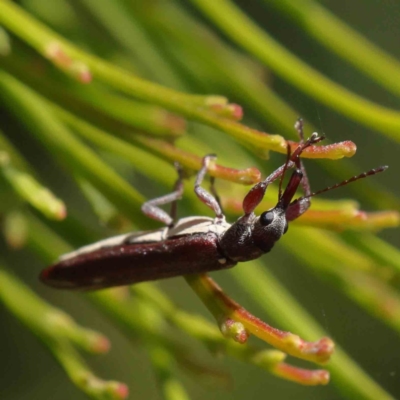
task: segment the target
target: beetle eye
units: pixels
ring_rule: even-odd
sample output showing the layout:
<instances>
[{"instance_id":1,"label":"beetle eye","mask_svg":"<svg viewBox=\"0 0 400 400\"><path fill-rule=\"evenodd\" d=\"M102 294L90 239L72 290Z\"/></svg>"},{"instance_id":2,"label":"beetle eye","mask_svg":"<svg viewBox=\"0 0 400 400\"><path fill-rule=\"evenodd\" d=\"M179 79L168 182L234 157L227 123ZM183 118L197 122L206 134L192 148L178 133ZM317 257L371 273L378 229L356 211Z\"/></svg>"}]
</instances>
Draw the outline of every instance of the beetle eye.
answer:
<instances>
[{"instance_id":1,"label":"beetle eye","mask_svg":"<svg viewBox=\"0 0 400 400\"><path fill-rule=\"evenodd\" d=\"M260 221L261 225L266 226L270 224L271 224L274 219L274 212L272 211L266 211L260 215Z\"/></svg>"},{"instance_id":2,"label":"beetle eye","mask_svg":"<svg viewBox=\"0 0 400 400\"><path fill-rule=\"evenodd\" d=\"M287 221L286 220L285 226L283 232L284 235L288 230L289 226Z\"/></svg>"}]
</instances>

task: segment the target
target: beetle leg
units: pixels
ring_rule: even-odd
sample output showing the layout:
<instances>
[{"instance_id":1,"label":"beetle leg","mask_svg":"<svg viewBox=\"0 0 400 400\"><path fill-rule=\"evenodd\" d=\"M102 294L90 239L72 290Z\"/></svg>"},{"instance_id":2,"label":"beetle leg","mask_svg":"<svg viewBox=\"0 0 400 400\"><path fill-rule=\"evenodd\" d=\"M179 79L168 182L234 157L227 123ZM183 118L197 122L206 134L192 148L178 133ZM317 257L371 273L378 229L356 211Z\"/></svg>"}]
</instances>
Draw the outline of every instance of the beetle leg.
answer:
<instances>
[{"instance_id":1,"label":"beetle leg","mask_svg":"<svg viewBox=\"0 0 400 400\"><path fill-rule=\"evenodd\" d=\"M177 200L182 199L183 189L183 172L181 166L176 161L174 165L178 173L178 178L174 186L174 191L171 193L155 199L150 200L144 203L141 208L143 213L150 218L162 222L171 228L173 226L176 218L177 206ZM171 208L170 215L159 207L159 206L163 205L172 203Z\"/></svg>"},{"instance_id":2,"label":"beetle leg","mask_svg":"<svg viewBox=\"0 0 400 400\"><path fill-rule=\"evenodd\" d=\"M307 211L311 204L310 198L305 198L289 206L286 212L286 217L287 221L291 221L297 218ZM307 172L302 161L299 156L296 163L296 164L303 174L303 177L301 181L301 185L305 196L312 194ZM295 124L295 128L299 135L301 142L299 143L304 143L303 121L300 117Z\"/></svg>"},{"instance_id":3,"label":"beetle leg","mask_svg":"<svg viewBox=\"0 0 400 400\"><path fill-rule=\"evenodd\" d=\"M265 192L269 184L280 178L283 173L286 169L295 167L301 170L305 177L300 181L304 191L307 193L310 189L307 176L304 167L300 158L301 153L308 147L324 139L324 137L320 137L317 133L313 133L305 142L301 137L300 145L295 150L290 157L289 161L270 174L265 180L258 183L248 192L244 199L242 204L245 216L250 216L255 209L262 200L265 194ZM302 137L303 133L302 130L302 123L300 119L296 123L295 127L298 131L300 136Z\"/></svg>"},{"instance_id":4,"label":"beetle leg","mask_svg":"<svg viewBox=\"0 0 400 400\"><path fill-rule=\"evenodd\" d=\"M183 182L183 176L184 178L182 166L181 166L178 161L174 162L174 166L178 174L178 177L176 183L175 181L174 189L174 193L179 193L180 197L177 198L172 202L170 211L170 215L173 221L173 225L176 221L177 217L177 204L178 200L182 197L184 187Z\"/></svg>"},{"instance_id":5,"label":"beetle leg","mask_svg":"<svg viewBox=\"0 0 400 400\"><path fill-rule=\"evenodd\" d=\"M201 187L201 184L207 171L210 162L216 159L216 155L210 154L203 157L202 163L202 167L198 173L195 183L195 187L194 189L196 194L203 203L213 210L216 215L216 219L223 220L224 216L217 196L215 196L215 190L213 187L213 180L212 182L212 186L211 188L212 194L207 191Z\"/></svg>"},{"instance_id":6,"label":"beetle leg","mask_svg":"<svg viewBox=\"0 0 400 400\"><path fill-rule=\"evenodd\" d=\"M303 174L303 178L301 182L302 188L303 188L304 196L311 194L311 190L309 181L307 173L303 163L299 156L296 163L298 167L302 172ZM303 131L304 123L302 118L299 118L296 122L294 126L299 135L300 139L300 143L303 144L304 142L304 133Z\"/></svg>"},{"instance_id":7,"label":"beetle leg","mask_svg":"<svg viewBox=\"0 0 400 400\"><path fill-rule=\"evenodd\" d=\"M310 200L308 198L306 199L302 199L290 205L289 206L286 211L286 220L289 222L294 220L301 216L301 215L307 211L311 204Z\"/></svg>"},{"instance_id":8,"label":"beetle leg","mask_svg":"<svg viewBox=\"0 0 400 400\"><path fill-rule=\"evenodd\" d=\"M211 176L210 179L210 192L214 197L218 204L220 208L222 213L223 213L223 209L221 203L220 196L219 196L215 187L215 177Z\"/></svg>"},{"instance_id":9,"label":"beetle leg","mask_svg":"<svg viewBox=\"0 0 400 400\"><path fill-rule=\"evenodd\" d=\"M292 221L299 217L309 209L311 205L311 198L303 198L298 201L290 205L289 206L286 211L286 217L287 221ZM300 169L303 174L303 177L301 181L301 185L305 196L312 194L311 190L310 185L306 171L304 165L300 160Z\"/></svg>"}]
</instances>

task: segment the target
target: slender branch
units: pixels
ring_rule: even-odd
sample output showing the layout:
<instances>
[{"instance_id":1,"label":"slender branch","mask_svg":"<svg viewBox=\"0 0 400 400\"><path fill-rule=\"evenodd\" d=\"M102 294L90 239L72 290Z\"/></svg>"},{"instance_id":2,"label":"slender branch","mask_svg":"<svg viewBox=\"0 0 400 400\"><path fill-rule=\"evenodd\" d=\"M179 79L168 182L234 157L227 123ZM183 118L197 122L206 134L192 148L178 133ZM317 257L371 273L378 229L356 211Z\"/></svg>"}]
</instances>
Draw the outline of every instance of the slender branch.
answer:
<instances>
[{"instance_id":1,"label":"slender branch","mask_svg":"<svg viewBox=\"0 0 400 400\"><path fill-rule=\"evenodd\" d=\"M160 38L162 42L173 54L177 47L185 54L185 58L178 57L178 61L183 60L182 67L203 86L209 81L224 85L225 91L229 92L233 86L235 91L240 98L245 109L257 114L259 119L270 125L276 126L278 132L284 133L285 137L297 138L297 134L293 128L293 123L301 113L293 108L270 87L269 77L265 70L251 60L235 51L224 41L209 30L208 26L173 2L158 2L157 7L146 8L139 2L129 3L136 18L140 18L141 22ZM349 190L357 191L357 195L369 200L374 206L391 208L399 206L397 199L383 188L377 181L372 182L360 181L357 187L352 186ZM357 175L357 169L351 160L343 160L333 168L327 162L319 162L317 166L327 170L331 174L342 180L345 175ZM308 134L317 130L307 120ZM297 7L302 7L303 3L289 2ZM206 70L209 75L209 79L203 78ZM280 1L273 3L280 5ZM212 84L209 90L213 90Z\"/></svg>"},{"instance_id":2,"label":"slender branch","mask_svg":"<svg viewBox=\"0 0 400 400\"><path fill-rule=\"evenodd\" d=\"M124 129L139 129L141 134L152 135L156 137L162 137L170 140L185 134L185 120L159 107L144 103L113 93L96 84L88 85L81 85L72 81L67 85L62 81L49 78L50 68L44 60L40 60L35 54L28 63L26 57L22 57L16 52L12 56L0 59L0 65L8 72L48 99L58 104L60 108L67 109L77 115L106 127ZM33 69L30 64L39 62L43 64L41 69Z\"/></svg>"},{"instance_id":3,"label":"slender branch","mask_svg":"<svg viewBox=\"0 0 400 400\"><path fill-rule=\"evenodd\" d=\"M237 268L233 271L233 275L237 284L243 288L274 320L280 321L281 325L288 328L296 326L296 332L307 337L321 337L325 334L322 329L318 324L281 285L268 270L266 266L256 261L252 261L251 269L249 265L245 268ZM332 375L332 382L339 390L343 390L351 398L370 400L382 399L383 400L393 400L393 397L381 387L351 358L341 348L337 347L334 355L329 364L329 369Z\"/></svg>"},{"instance_id":4,"label":"slender branch","mask_svg":"<svg viewBox=\"0 0 400 400\"><path fill-rule=\"evenodd\" d=\"M207 275L189 275L184 278L204 303L222 327L222 331L228 330L233 330L233 334L237 336L237 326L231 322L240 323L243 327L238 340L240 342L247 340L246 333L243 329L265 341L280 350L293 356L310 361L318 363L323 363L328 361L333 352L334 344L331 339L325 337L315 342L308 342L289 332L284 332L270 326L250 313L226 295L218 285Z\"/></svg>"},{"instance_id":5,"label":"slender branch","mask_svg":"<svg viewBox=\"0 0 400 400\"><path fill-rule=\"evenodd\" d=\"M226 99L216 96L200 96L183 94L140 79L120 69L109 64L103 60L80 50L34 19L17 6L7 0L1 0L0 5L0 22L28 43L57 66L68 71L72 74L76 74L79 80L89 81L92 76L121 91L144 101L154 103L193 119L218 129L232 136L242 143L246 144L261 154L267 157L269 149L285 154L287 149L286 141L280 135L270 135L250 128L228 118L219 117L225 106L234 118L237 112L227 103ZM303 153L303 157L320 158L330 158L334 159L353 156L355 152L355 144L349 141L328 146L311 146ZM76 63L80 67L77 74Z\"/></svg>"},{"instance_id":6,"label":"slender branch","mask_svg":"<svg viewBox=\"0 0 400 400\"><path fill-rule=\"evenodd\" d=\"M85 364L72 346L71 342L77 346L91 353L103 353L109 350L108 339L96 332L79 326L65 313L49 305L39 298L15 277L10 274L4 269L0 267L0 301L45 344L57 359L75 385L92 398L102 400L114 400L125 399L128 394L127 385L114 381L104 381L98 378Z\"/></svg>"},{"instance_id":7,"label":"slender branch","mask_svg":"<svg viewBox=\"0 0 400 400\"><path fill-rule=\"evenodd\" d=\"M142 159L137 157L138 151L134 146L105 132L61 109L56 107L56 113L82 136L104 149L115 152L134 163L136 167L141 166L140 160ZM130 138L134 143L138 143L147 150L156 155L171 162L177 161L183 166L196 171L201 168L201 157L180 149L166 142L159 140L131 135ZM255 168L249 168L242 170L224 167L217 164L213 164L208 171L210 175L218 178L244 184L254 184L260 180L261 174L259 170ZM149 159L144 159L142 170L148 171ZM161 172L155 171L158 175Z\"/></svg>"},{"instance_id":8,"label":"slender branch","mask_svg":"<svg viewBox=\"0 0 400 400\"><path fill-rule=\"evenodd\" d=\"M55 196L48 188L42 186L34 177L27 173L19 170L12 165L8 153L2 152L0 150L0 171L19 196L41 212L50 219L63 220L66 216L66 208L64 202L57 198Z\"/></svg>"},{"instance_id":9,"label":"slender branch","mask_svg":"<svg viewBox=\"0 0 400 400\"><path fill-rule=\"evenodd\" d=\"M365 310L386 323L400 333L400 294L392 288L388 281L396 281L400 275L399 266L394 261L389 264L380 265L373 259L359 250L355 249L341 239L333 235L316 229L302 228L301 232L296 228L291 231L292 236L291 240L296 242L297 246L293 246L289 241L283 243L294 255L303 260L303 264L335 285L349 297L362 306ZM318 249L314 249L312 253L302 250L310 247L318 238ZM341 268L344 264L347 268Z\"/></svg>"},{"instance_id":10,"label":"slender branch","mask_svg":"<svg viewBox=\"0 0 400 400\"><path fill-rule=\"evenodd\" d=\"M321 4L315 1L311 0L302 1L301 3L288 0L263 0L267 3L272 5L288 15L316 40L320 42L376 81L393 93L400 96L400 81L394 77L399 76L400 63L393 57L374 44L337 17Z\"/></svg>"},{"instance_id":11,"label":"slender branch","mask_svg":"<svg viewBox=\"0 0 400 400\"><path fill-rule=\"evenodd\" d=\"M28 127L31 133L35 134L51 151L54 156L62 160L64 165L71 169L73 173L82 175L90 181L112 201L128 216L135 217L138 222L144 221L143 215L138 210L139 206L143 201L143 197L99 158L86 146L73 136L71 132L65 128L53 114L42 98L14 78L3 71L0 71L0 97L5 105L10 108L16 115L20 115L22 120Z\"/></svg>"},{"instance_id":12,"label":"slender branch","mask_svg":"<svg viewBox=\"0 0 400 400\"><path fill-rule=\"evenodd\" d=\"M132 290L142 298L154 305L169 321L182 330L202 341L212 352L217 353L223 352L236 358L264 369L285 379L306 385L323 385L328 383L329 379L329 373L324 370L315 370L303 369L283 363L286 355L278 350L261 350L247 344L240 344L236 342L224 339L213 325L204 320L203 318L189 314L177 308L160 292L151 284L140 284L142 285L133 286Z\"/></svg>"},{"instance_id":13,"label":"slender branch","mask_svg":"<svg viewBox=\"0 0 400 400\"><path fill-rule=\"evenodd\" d=\"M400 274L400 250L396 247L376 236L370 233L365 233L361 235L355 232L344 232L341 236L345 242L372 258L376 264L384 266L383 271L389 266L391 270L396 275ZM392 276L392 273L388 274Z\"/></svg>"},{"instance_id":14,"label":"slender branch","mask_svg":"<svg viewBox=\"0 0 400 400\"><path fill-rule=\"evenodd\" d=\"M356 94L334 82L296 57L277 42L265 31L260 28L254 23L237 7L230 0L221 0L217 2L213 0L191 0L195 5L202 11L233 40L260 60L278 74L307 94L321 102L366 126L373 128L396 141L400 141L400 112L383 107Z\"/></svg>"}]
</instances>

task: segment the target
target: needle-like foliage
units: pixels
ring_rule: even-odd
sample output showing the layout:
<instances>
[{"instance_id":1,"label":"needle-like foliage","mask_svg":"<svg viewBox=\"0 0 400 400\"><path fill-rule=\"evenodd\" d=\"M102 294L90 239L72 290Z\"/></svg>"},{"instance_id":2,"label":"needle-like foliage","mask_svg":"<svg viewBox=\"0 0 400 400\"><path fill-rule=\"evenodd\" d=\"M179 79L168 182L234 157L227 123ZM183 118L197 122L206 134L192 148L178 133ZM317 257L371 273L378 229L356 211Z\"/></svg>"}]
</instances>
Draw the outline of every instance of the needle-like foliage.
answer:
<instances>
[{"instance_id":1,"label":"needle-like foliage","mask_svg":"<svg viewBox=\"0 0 400 400\"><path fill-rule=\"evenodd\" d=\"M395 376L400 365L394 355L400 343L400 254L394 233L380 230L399 227L398 144L400 137L400 113L397 109L399 61L351 27L352 14L343 13L343 20L316 1L260 0L253 5L233 0L138 0L14 1L0 0L0 215L1 219L0 304L23 325L1 324L0 399L80 398L81 392L94 399L125 399L130 388L133 398L183 399L305 398L391 399L400 389ZM85 294L55 292L37 283L38 272L69 250L103 238L136 229L152 229L158 225L139 211L144 200L171 192L176 176L174 162L181 164L185 178L185 197L179 204L179 216L210 213L193 193L193 176L205 154L216 153L219 159L208 168L208 175L215 180L225 213L231 221L242 215L242 201L251 187L279 165L300 145L293 126L301 113L309 135L318 125L330 139L306 149L302 155L315 192L385 163L391 168L384 174L359 181L329 195L312 198L312 208L294 222L272 252L261 259L214 276L192 275L157 284L147 283ZM103 380L86 363L76 349L99 354L107 352L112 344L116 350L98 359L96 369L116 380ZM279 184L269 188L257 211L262 212L276 205ZM46 346L39 349L24 348L24 328L36 335ZM47 373L57 362L76 389L61 375ZM31 380L22 377L32 367L31 358L36 362ZM47 361L43 348L49 349L55 360ZM325 58L332 60L340 73L326 65ZM359 146L359 164L350 160ZM106 331L111 340L91 328ZM16 364L22 376L13 376ZM224 362L208 356L223 355ZM346 199L337 200L341 190ZM400 3L394 6L400 16Z\"/></svg>"}]
</instances>

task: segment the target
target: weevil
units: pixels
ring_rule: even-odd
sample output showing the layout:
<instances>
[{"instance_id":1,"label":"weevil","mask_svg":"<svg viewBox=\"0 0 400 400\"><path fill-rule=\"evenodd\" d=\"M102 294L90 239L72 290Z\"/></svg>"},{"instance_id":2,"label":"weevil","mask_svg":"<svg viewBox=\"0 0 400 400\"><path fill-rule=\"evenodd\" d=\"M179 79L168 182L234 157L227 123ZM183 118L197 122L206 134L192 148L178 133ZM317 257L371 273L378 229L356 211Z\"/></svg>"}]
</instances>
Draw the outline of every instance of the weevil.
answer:
<instances>
[{"instance_id":1,"label":"weevil","mask_svg":"<svg viewBox=\"0 0 400 400\"><path fill-rule=\"evenodd\" d=\"M110 238L84 247L60 257L57 263L42 271L40 278L45 284L61 289L74 289L93 290L191 274L203 273L234 267L237 263L256 259L269 252L277 241L288 231L289 223L302 215L310 206L310 198L317 194L342 186L359 179L384 171L386 166L374 169L317 192L311 193L309 182L300 156L305 149L324 139L315 132L308 140L304 140L301 119L295 124L302 140L291 155L289 149L286 162L248 192L243 201L243 215L233 224L227 223L213 186L210 194L201 185L210 163L215 158L214 154L205 156L202 161L202 167L197 175L194 190L199 199L214 211L216 218L202 217L190 217L181 219L175 222L176 207L172 207L171 216L158 206L170 203L174 205L183 195L183 178L181 172L173 193L147 202L141 208L146 215L165 224L164 228L155 230L129 233ZM269 185L280 177L278 200L276 206L256 216L254 210L262 200ZM290 168L294 168L283 194L281 188L284 174ZM301 198L293 199L300 184L304 193Z\"/></svg>"}]
</instances>

